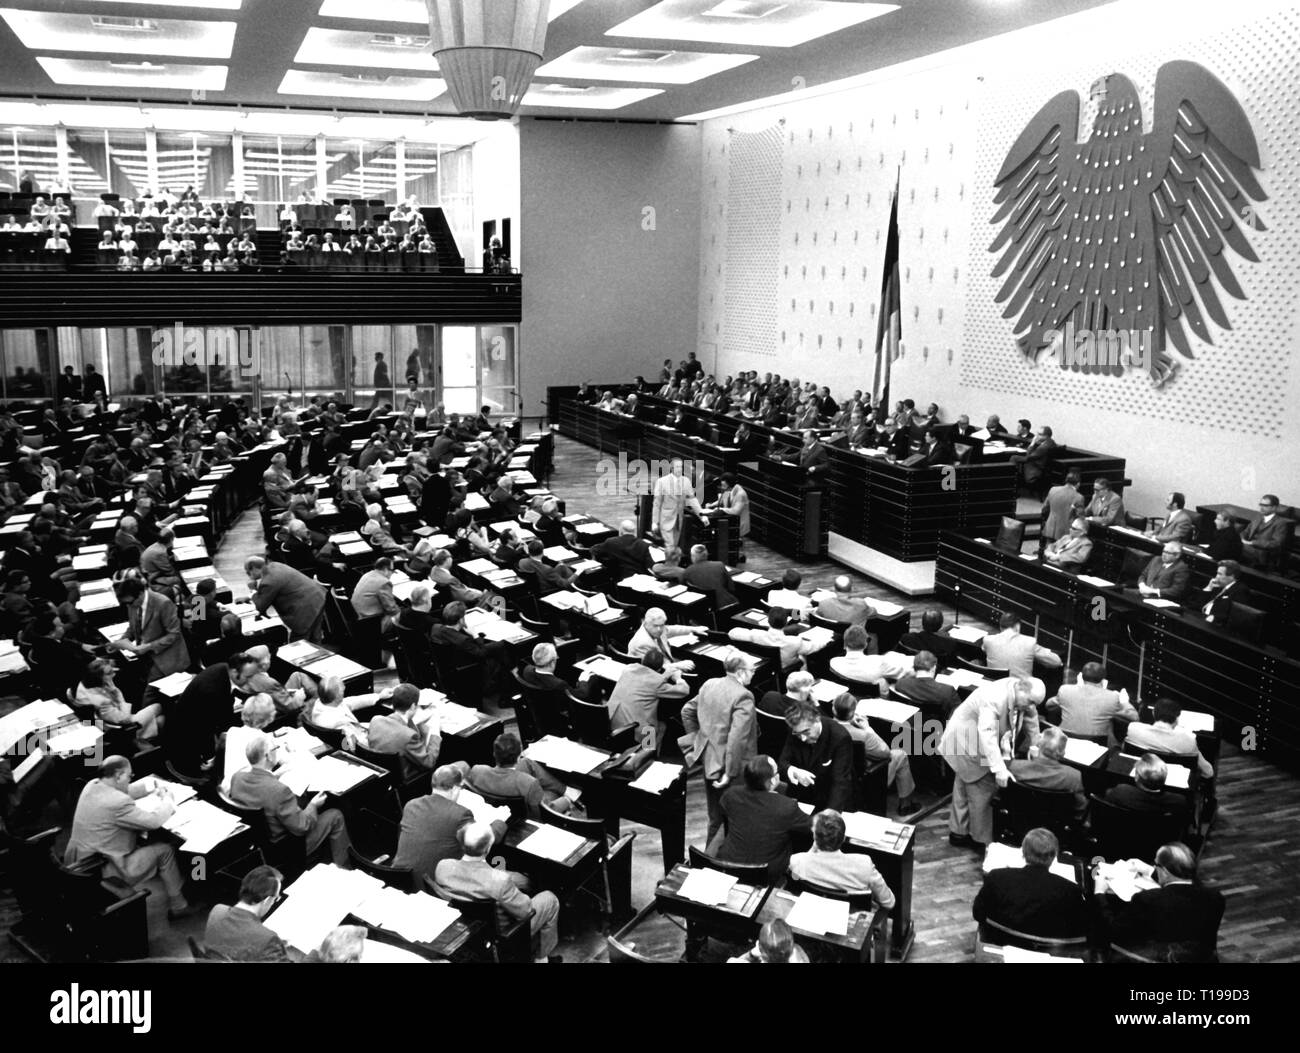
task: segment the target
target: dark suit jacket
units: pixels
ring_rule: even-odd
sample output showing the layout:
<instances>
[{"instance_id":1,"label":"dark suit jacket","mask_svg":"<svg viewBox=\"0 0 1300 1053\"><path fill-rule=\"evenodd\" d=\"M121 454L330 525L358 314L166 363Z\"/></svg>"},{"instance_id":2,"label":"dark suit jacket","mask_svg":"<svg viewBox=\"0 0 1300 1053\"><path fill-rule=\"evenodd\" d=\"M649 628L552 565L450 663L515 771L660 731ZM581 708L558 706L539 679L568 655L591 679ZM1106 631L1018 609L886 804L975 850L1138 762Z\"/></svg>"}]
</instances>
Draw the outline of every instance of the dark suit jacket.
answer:
<instances>
[{"instance_id":1,"label":"dark suit jacket","mask_svg":"<svg viewBox=\"0 0 1300 1053\"><path fill-rule=\"evenodd\" d=\"M204 759L214 754L216 735L232 725L233 695L228 666L224 661L205 668L191 680L168 716L164 737L169 752L182 763L182 770L192 772L195 759Z\"/></svg>"},{"instance_id":2,"label":"dark suit jacket","mask_svg":"<svg viewBox=\"0 0 1300 1053\"><path fill-rule=\"evenodd\" d=\"M1165 814L1186 815L1189 809L1189 802L1186 796L1170 790L1164 790L1153 792L1143 789L1133 782L1126 782L1114 786L1107 791L1104 798L1107 802L1134 812L1146 814Z\"/></svg>"},{"instance_id":3,"label":"dark suit jacket","mask_svg":"<svg viewBox=\"0 0 1300 1053\"><path fill-rule=\"evenodd\" d=\"M649 544L636 536L619 534L592 546L591 555L599 561L613 563L618 569L633 573L643 573L648 571L653 563Z\"/></svg>"},{"instance_id":4,"label":"dark suit jacket","mask_svg":"<svg viewBox=\"0 0 1300 1053\"><path fill-rule=\"evenodd\" d=\"M1096 897L1097 908L1110 941L1147 957L1178 962L1214 961L1216 957L1217 933L1225 908L1225 899L1219 891L1188 883L1174 883L1156 889L1137 892L1127 904L1112 894Z\"/></svg>"},{"instance_id":5,"label":"dark suit jacket","mask_svg":"<svg viewBox=\"0 0 1300 1053\"><path fill-rule=\"evenodd\" d=\"M706 560L699 563L691 563L682 573L682 582L694 588L707 593L712 593L718 608L729 606L738 602L734 594L730 591L732 583L730 575L724 563L714 560Z\"/></svg>"},{"instance_id":6,"label":"dark suit jacket","mask_svg":"<svg viewBox=\"0 0 1300 1053\"><path fill-rule=\"evenodd\" d=\"M1275 514L1270 522L1265 523L1262 516L1257 516L1247 525L1242 535L1244 541L1254 541L1255 548L1270 558L1275 558L1278 551L1294 530L1294 521Z\"/></svg>"},{"instance_id":7,"label":"dark suit jacket","mask_svg":"<svg viewBox=\"0 0 1300 1053\"><path fill-rule=\"evenodd\" d=\"M424 889L424 878L433 876L438 863L445 859L459 859L463 853L457 838L458 833L473 820L473 813L464 806L438 794L431 794L412 799L404 806L394 866L412 867L419 888ZM499 821L492 824L498 839L505 835L506 825Z\"/></svg>"},{"instance_id":8,"label":"dark suit jacket","mask_svg":"<svg viewBox=\"0 0 1300 1053\"><path fill-rule=\"evenodd\" d=\"M902 644L918 651L925 650L934 654L941 667L946 666L958 652L959 642L945 633L931 633L924 630L903 635L900 640Z\"/></svg>"},{"instance_id":9,"label":"dark suit jacket","mask_svg":"<svg viewBox=\"0 0 1300 1053\"><path fill-rule=\"evenodd\" d=\"M792 766L814 773L816 780L811 788L789 786L789 791L797 800L812 803L815 809L832 808L842 812L851 810L853 781L853 754L852 739L845 728L830 718L822 717L822 731L815 743L804 743L792 734L788 736L778 762L781 778L788 780L788 769Z\"/></svg>"},{"instance_id":10,"label":"dark suit jacket","mask_svg":"<svg viewBox=\"0 0 1300 1053\"><path fill-rule=\"evenodd\" d=\"M814 469L823 470L830 459L825 445L819 441L814 443L811 447L801 448L798 455L798 466L806 471Z\"/></svg>"},{"instance_id":11,"label":"dark suit jacket","mask_svg":"<svg viewBox=\"0 0 1300 1053\"><path fill-rule=\"evenodd\" d=\"M238 961L273 962L286 962L290 960L285 944L279 936L250 911L218 903L212 910L207 921L203 942L206 949Z\"/></svg>"},{"instance_id":12,"label":"dark suit jacket","mask_svg":"<svg viewBox=\"0 0 1300 1053\"><path fill-rule=\"evenodd\" d=\"M1211 614L1217 627L1225 627L1229 618L1234 603L1240 603L1247 606L1255 606L1250 592L1238 581L1223 589L1206 589L1193 600L1197 613L1203 613L1205 604L1212 603Z\"/></svg>"},{"instance_id":13,"label":"dark suit jacket","mask_svg":"<svg viewBox=\"0 0 1300 1053\"><path fill-rule=\"evenodd\" d=\"M960 697L955 688L931 678L919 678L910 674L896 681L895 690L913 700L924 709L940 711L944 721L960 703Z\"/></svg>"},{"instance_id":14,"label":"dark suit jacket","mask_svg":"<svg viewBox=\"0 0 1300 1053\"><path fill-rule=\"evenodd\" d=\"M1139 581L1143 584L1158 588L1160 597L1180 602L1188 592L1190 572L1186 564L1180 559L1168 566L1164 565L1160 555L1156 555L1149 562L1140 576Z\"/></svg>"},{"instance_id":15,"label":"dark suit jacket","mask_svg":"<svg viewBox=\"0 0 1300 1053\"><path fill-rule=\"evenodd\" d=\"M726 834L716 853L719 859L732 862L767 864L770 879L774 881L784 874L794 849L809 842L812 819L802 811L793 799L777 793L753 790L741 784L724 790L720 803Z\"/></svg>"},{"instance_id":16,"label":"dark suit jacket","mask_svg":"<svg viewBox=\"0 0 1300 1053\"><path fill-rule=\"evenodd\" d=\"M1086 935L1088 928L1084 902L1078 886L1044 868L1026 866L1022 868L1004 868L991 871L985 875L983 885L972 906L972 915L976 921L991 920L1022 933L1049 938L1065 938Z\"/></svg>"},{"instance_id":17,"label":"dark suit jacket","mask_svg":"<svg viewBox=\"0 0 1300 1053\"><path fill-rule=\"evenodd\" d=\"M1205 545L1206 554L1211 558L1218 561L1230 559L1239 560L1242 552L1242 541L1241 536L1233 525L1229 525L1223 529L1215 530Z\"/></svg>"}]
</instances>

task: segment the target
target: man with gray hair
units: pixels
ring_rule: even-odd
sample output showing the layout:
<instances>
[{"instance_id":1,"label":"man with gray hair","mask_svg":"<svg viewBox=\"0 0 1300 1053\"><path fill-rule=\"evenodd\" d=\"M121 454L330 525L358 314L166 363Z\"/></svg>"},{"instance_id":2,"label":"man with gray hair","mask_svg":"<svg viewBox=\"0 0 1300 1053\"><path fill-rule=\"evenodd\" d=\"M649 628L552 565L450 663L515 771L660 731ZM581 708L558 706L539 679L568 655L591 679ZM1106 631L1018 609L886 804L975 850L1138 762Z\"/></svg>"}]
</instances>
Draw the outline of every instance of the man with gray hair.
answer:
<instances>
[{"instance_id":1,"label":"man with gray hair","mask_svg":"<svg viewBox=\"0 0 1300 1053\"><path fill-rule=\"evenodd\" d=\"M278 562L270 563L262 556L251 556L244 562L251 593L250 599L262 617L272 606L295 639L305 638L313 642L321 640L327 588L286 564Z\"/></svg>"},{"instance_id":2,"label":"man with gray hair","mask_svg":"<svg viewBox=\"0 0 1300 1053\"><path fill-rule=\"evenodd\" d=\"M366 938L366 928L355 925L336 926L325 938L315 955L320 963L337 963L344 964L361 962Z\"/></svg>"},{"instance_id":3,"label":"man with gray hair","mask_svg":"<svg viewBox=\"0 0 1300 1053\"><path fill-rule=\"evenodd\" d=\"M754 699L748 687L753 675L751 659L736 651L724 660L724 675L707 680L702 684L696 697L685 704L681 717L686 734L678 741L689 768L700 762L703 770L708 818L706 843L711 843L723 820L720 803L723 791L742 774L746 762L757 753L757 729Z\"/></svg>"},{"instance_id":4,"label":"man with gray hair","mask_svg":"<svg viewBox=\"0 0 1300 1053\"><path fill-rule=\"evenodd\" d=\"M1048 829L1036 828L1025 833L1021 848L1024 865L1020 867L1004 867L988 871L972 906L972 914L977 923L996 922L998 926L1039 938L1062 939L1088 935L1088 922L1083 896L1075 882L1052 872L1059 850L1058 838ZM1002 942L995 927L988 935L992 942Z\"/></svg>"},{"instance_id":5,"label":"man with gray hair","mask_svg":"<svg viewBox=\"0 0 1300 1053\"><path fill-rule=\"evenodd\" d=\"M1087 808L1087 797L1084 791L1081 774L1078 770L1063 763L1069 737L1059 728L1049 727L1043 733L1036 746L1037 756L1031 747L1029 759L1012 759L1008 764L1008 768L1016 781L1030 788L1072 793L1076 818L1082 818Z\"/></svg>"},{"instance_id":6,"label":"man with gray hair","mask_svg":"<svg viewBox=\"0 0 1300 1053\"><path fill-rule=\"evenodd\" d=\"M220 788L228 794L234 773L248 769L246 750L249 743L276 720L276 708L270 696L265 694L255 694L244 702L241 712L241 724L226 731L221 737L221 744L223 775Z\"/></svg>"},{"instance_id":7,"label":"man with gray hair","mask_svg":"<svg viewBox=\"0 0 1300 1053\"><path fill-rule=\"evenodd\" d=\"M1043 558L1049 565L1061 568L1068 567L1078 569L1085 565L1091 556L1093 544L1088 535L1088 524L1083 518L1077 518L1072 522L1066 535L1054 541L1044 549Z\"/></svg>"},{"instance_id":8,"label":"man with gray hair","mask_svg":"<svg viewBox=\"0 0 1300 1053\"><path fill-rule=\"evenodd\" d=\"M1110 788L1103 798L1108 802L1131 811L1147 814L1179 815L1185 820L1190 817L1190 800L1188 796L1166 789L1168 768L1165 761L1154 753L1145 753L1139 759L1132 770L1133 782L1122 782Z\"/></svg>"},{"instance_id":9,"label":"man with gray hair","mask_svg":"<svg viewBox=\"0 0 1300 1053\"><path fill-rule=\"evenodd\" d=\"M496 836L492 826L474 821L459 832L463 853L460 859L444 859L435 867L435 883L438 894L452 903L465 900L493 900L496 904L498 929L508 927L515 921L528 919L533 939L534 960L543 963L561 961L551 955L558 943L559 902L553 892L543 891L531 896L525 895L507 873L490 865L487 858Z\"/></svg>"},{"instance_id":10,"label":"man with gray hair","mask_svg":"<svg viewBox=\"0 0 1300 1053\"><path fill-rule=\"evenodd\" d=\"M668 625L666 613L660 608L654 607L646 611L642 624L628 643L628 655L640 659L649 649L656 648L663 652L668 666L683 672L692 672L696 664L690 659L677 659L673 652L670 641L675 638L705 634L708 630L702 626L686 625Z\"/></svg>"},{"instance_id":11,"label":"man with gray hair","mask_svg":"<svg viewBox=\"0 0 1300 1053\"><path fill-rule=\"evenodd\" d=\"M1142 596L1148 598L1160 598L1180 602L1186 597L1190 589L1190 571L1182 556L1182 544L1172 540L1165 543L1160 554L1151 559L1140 575L1137 587Z\"/></svg>"},{"instance_id":12,"label":"man with gray hair","mask_svg":"<svg viewBox=\"0 0 1300 1053\"><path fill-rule=\"evenodd\" d=\"M251 695L264 694L273 702L277 713L282 715L296 713L302 709L307 701L317 696L317 682L306 673L299 671L292 673L284 685L270 675L272 657L268 646L256 645L246 649L245 653L258 664L256 671L242 683L241 692Z\"/></svg>"},{"instance_id":13,"label":"man with gray hair","mask_svg":"<svg viewBox=\"0 0 1300 1053\"><path fill-rule=\"evenodd\" d=\"M734 586L728 568L722 561L709 559L707 548L701 544L694 544L690 551L690 564L682 571L681 580L686 585L712 596L717 610L736 605L738 601L732 590Z\"/></svg>"},{"instance_id":14,"label":"man with gray hair","mask_svg":"<svg viewBox=\"0 0 1300 1053\"><path fill-rule=\"evenodd\" d=\"M438 864L446 859L455 859L461 852L459 834L474 821L474 816L468 807L459 802L469 770L465 761L440 766L433 772L431 790L428 795L413 798L403 808L399 838L393 865L412 868L418 887L424 887L426 879L433 878ZM506 835L506 823L499 819L490 824L496 841ZM523 889L528 884L521 875L516 882Z\"/></svg>"},{"instance_id":15,"label":"man with gray hair","mask_svg":"<svg viewBox=\"0 0 1300 1053\"><path fill-rule=\"evenodd\" d=\"M634 520L626 519L620 523L618 534L591 547L591 557L613 568L620 578L630 574L649 572L653 562L649 543L638 537Z\"/></svg>"},{"instance_id":16,"label":"man with gray hair","mask_svg":"<svg viewBox=\"0 0 1300 1053\"><path fill-rule=\"evenodd\" d=\"M525 663L519 672L519 678L529 687L539 691L548 692L568 691L584 701L587 696L586 673L576 685L572 685L555 673L558 662L558 652L553 643L543 641L535 646L531 653L531 663Z\"/></svg>"},{"instance_id":17,"label":"man with gray hair","mask_svg":"<svg viewBox=\"0 0 1300 1053\"><path fill-rule=\"evenodd\" d=\"M874 610L867 599L851 596L852 583L848 575L838 575L833 582L833 595L819 600L816 610L818 616L827 620L849 625L864 626Z\"/></svg>"}]
</instances>

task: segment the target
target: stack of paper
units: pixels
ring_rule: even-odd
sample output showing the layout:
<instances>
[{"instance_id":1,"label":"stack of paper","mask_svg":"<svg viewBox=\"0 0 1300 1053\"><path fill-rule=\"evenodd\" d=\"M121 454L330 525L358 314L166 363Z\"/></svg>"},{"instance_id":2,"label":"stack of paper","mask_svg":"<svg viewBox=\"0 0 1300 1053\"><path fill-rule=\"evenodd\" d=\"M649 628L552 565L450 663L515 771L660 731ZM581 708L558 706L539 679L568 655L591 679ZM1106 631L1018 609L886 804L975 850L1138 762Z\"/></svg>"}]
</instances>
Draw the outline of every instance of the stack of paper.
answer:
<instances>
[{"instance_id":1,"label":"stack of paper","mask_svg":"<svg viewBox=\"0 0 1300 1053\"><path fill-rule=\"evenodd\" d=\"M971 626L961 626L953 625L948 631L949 636L960 641L976 644L988 635L986 630Z\"/></svg>"},{"instance_id":2,"label":"stack of paper","mask_svg":"<svg viewBox=\"0 0 1300 1053\"><path fill-rule=\"evenodd\" d=\"M1005 962L1011 964L1083 964L1083 960L1079 958L1072 958L1052 955L1044 952L1035 951L1006 944L1001 950Z\"/></svg>"},{"instance_id":3,"label":"stack of paper","mask_svg":"<svg viewBox=\"0 0 1300 1053\"><path fill-rule=\"evenodd\" d=\"M1176 726L1194 732L1213 733L1216 718L1211 714L1197 711L1183 710L1180 715Z\"/></svg>"},{"instance_id":4,"label":"stack of paper","mask_svg":"<svg viewBox=\"0 0 1300 1053\"><path fill-rule=\"evenodd\" d=\"M865 812L847 812L842 814L845 824L847 838L860 843L893 846L910 828L885 817Z\"/></svg>"},{"instance_id":5,"label":"stack of paper","mask_svg":"<svg viewBox=\"0 0 1300 1053\"><path fill-rule=\"evenodd\" d=\"M737 879L718 871L707 868L695 868L688 871L678 894L687 899L707 905L726 905L731 890L738 884Z\"/></svg>"},{"instance_id":6,"label":"stack of paper","mask_svg":"<svg viewBox=\"0 0 1300 1053\"><path fill-rule=\"evenodd\" d=\"M983 864L984 872L1007 868L1023 868L1025 862L1020 849L997 842L992 842L987 848ZM1057 860L1051 865L1050 872L1076 884L1076 873L1074 867Z\"/></svg>"},{"instance_id":7,"label":"stack of paper","mask_svg":"<svg viewBox=\"0 0 1300 1053\"><path fill-rule=\"evenodd\" d=\"M365 899L384 887L382 882L359 871L344 871L330 864L320 864L304 874L286 890L286 899L267 917L265 924L289 944L305 952L317 950L325 937L335 927Z\"/></svg>"},{"instance_id":8,"label":"stack of paper","mask_svg":"<svg viewBox=\"0 0 1300 1053\"><path fill-rule=\"evenodd\" d=\"M896 724L905 724L913 720L920 711L916 706L892 699L880 698L865 698L858 701L855 713L865 718L874 718Z\"/></svg>"},{"instance_id":9,"label":"stack of paper","mask_svg":"<svg viewBox=\"0 0 1300 1053\"><path fill-rule=\"evenodd\" d=\"M884 617L891 617L898 614L904 609L901 605L885 600L876 599L872 598L870 602L875 614Z\"/></svg>"},{"instance_id":10,"label":"stack of paper","mask_svg":"<svg viewBox=\"0 0 1300 1053\"><path fill-rule=\"evenodd\" d=\"M1111 588L1115 587L1115 583L1103 578L1091 575L1079 574L1077 579L1098 588Z\"/></svg>"},{"instance_id":11,"label":"stack of paper","mask_svg":"<svg viewBox=\"0 0 1300 1053\"><path fill-rule=\"evenodd\" d=\"M103 731L96 727L78 724L59 731L49 736L46 745L51 754L58 756L68 756L98 748L103 738Z\"/></svg>"},{"instance_id":12,"label":"stack of paper","mask_svg":"<svg viewBox=\"0 0 1300 1053\"><path fill-rule=\"evenodd\" d=\"M786 922L792 928L815 934L848 935L849 903L845 900L832 899L805 892L799 895L786 918Z\"/></svg>"},{"instance_id":13,"label":"stack of paper","mask_svg":"<svg viewBox=\"0 0 1300 1053\"><path fill-rule=\"evenodd\" d=\"M442 701L438 707L439 730L443 734L455 734L477 724L481 718L479 712L471 707L448 701Z\"/></svg>"},{"instance_id":14,"label":"stack of paper","mask_svg":"<svg viewBox=\"0 0 1300 1053\"><path fill-rule=\"evenodd\" d=\"M1064 759L1083 766L1090 766L1095 763L1097 759L1105 755L1108 751L1107 747L1098 743L1086 739L1072 738L1067 739L1064 755Z\"/></svg>"},{"instance_id":15,"label":"stack of paper","mask_svg":"<svg viewBox=\"0 0 1300 1053\"><path fill-rule=\"evenodd\" d=\"M605 655L595 655L575 663L575 667L615 683L630 666Z\"/></svg>"},{"instance_id":16,"label":"stack of paper","mask_svg":"<svg viewBox=\"0 0 1300 1053\"><path fill-rule=\"evenodd\" d=\"M301 727L281 728L272 734L281 748L290 752L304 752L311 753L325 750L324 742Z\"/></svg>"},{"instance_id":17,"label":"stack of paper","mask_svg":"<svg viewBox=\"0 0 1300 1053\"><path fill-rule=\"evenodd\" d=\"M1125 902L1129 902L1138 891L1150 890L1159 887L1157 882L1147 877L1139 876L1134 869L1134 860L1125 860L1112 863L1103 863L1099 868L1099 873L1105 880L1109 891L1113 893Z\"/></svg>"},{"instance_id":18,"label":"stack of paper","mask_svg":"<svg viewBox=\"0 0 1300 1053\"><path fill-rule=\"evenodd\" d=\"M200 855L205 854L234 834L241 823L238 817L205 801L192 799L179 806L176 811L164 824L165 828L183 838L181 850Z\"/></svg>"},{"instance_id":19,"label":"stack of paper","mask_svg":"<svg viewBox=\"0 0 1300 1053\"><path fill-rule=\"evenodd\" d=\"M329 676L336 676L343 680L368 671L364 667L342 655L336 654L329 654L307 664L307 670L315 676L323 679Z\"/></svg>"},{"instance_id":20,"label":"stack of paper","mask_svg":"<svg viewBox=\"0 0 1300 1053\"><path fill-rule=\"evenodd\" d=\"M800 633L799 637L811 642L818 651L834 641L834 633L831 629L821 626L814 626Z\"/></svg>"},{"instance_id":21,"label":"stack of paper","mask_svg":"<svg viewBox=\"0 0 1300 1053\"><path fill-rule=\"evenodd\" d=\"M481 574L501 569L492 560L480 557L463 563L460 565L465 571L475 574Z\"/></svg>"},{"instance_id":22,"label":"stack of paper","mask_svg":"<svg viewBox=\"0 0 1300 1053\"><path fill-rule=\"evenodd\" d=\"M682 770L682 765L657 761L654 761L639 777L630 784L633 788L652 793L661 793L674 783L680 775Z\"/></svg>"},{"instance_id":23,"label":"stack of paper","mask_svg":"<svg viewBox=\"0 0 1300 1053\"><path fill-rule=\"evenodd\" d=\"M548 824L539 824L534 832L519 842L517 849L539 857L561 862L580 849L585 843L585 839L579 835Z\"/></svg>"},{"instance_id":24,"label":"stack of paper","mask_svg":"<svg viewBox=\"0 0 1300 1053\"><path fill-rule=\"evenodd\" d=\"M309 788L315 791L324 791L339 795L345 793L374 774L371 769L330 755L317 760L314 767Z\"/></svg>"},{"instance_id":25,"label":"stack of paper","mask_svg":"<svg viewBox=\"0 0 1300 1053\"><path fill-rule=\"evenodd\" d=\"M0 656L0 674L25 671L28 667L21 653L16 649L8 652Z\"/></svg>"},{"instance_id":26,"label":"stack of paper","mask_svg":"<svg viewBox=\"0 0 1300 1053\"><path fill-rule=\"evenodd\" d=\"M820 703L830 703L848 689L844 685L828 680L823 679L816 682L811 689L811 695L814 700Z\"/></svg>"},{"instance_id":27,"label":"stack of paper","mask_svg":"<svg viewBox=\"0 0 1300 1053\"><path fill-rule=\"evenodd\" d=\"M457 803L470 810L476 822L491 823L499 821L505 823L510 820L510 809L506 806L492 806L480 795L473 791L462 787L457 797Z\"/></svg>"},{"instance_id":28,"label":"stack of paper","mask_svg":"<svg viewBox=\"0 0 1300 1053\"><path fill-rule=\"evenodd\" d=\"M383 886L355 906L351 912L367 924L393 932L412 943L430 943L460 918L459 912L444 901L425 892L405 893L391 887Z\"/></svg>"},{"instance_id":29,"label":"stack of paper","mask_svg":"<svg viewBox=\"0 0 1300 1053\"><path fill-rule=\"evenodd\" d=\"M1145 598L1144 603L1151 606L1162 609L1173 608L1178 608L1179 604L1174 601L1157 597Z\"/></svg>"},{"instance_id":30,"label":"stack of paper","mask_svg":"<svg viewBox=\"0 0 1300 1053\"><path fill-rule=\"evenodd\" d=\"M608 759L609 755L604 752L564 738L548 735L529 746L525 752L528 757L537 763L563 771L579 774L588 774Z\"/></svg>"},{"instance_id":31,"label":"stack of paper","mask_svg":"<svg viewBox=\"0 0 1300 1053\"><path fill-rule=\"evenodd\" d=\"M317 645L305 640L298 640L280 647L277 652L277 657L292 665L302 665L309 661L313 661L329 653Z\"/></svg>"}]
</instances>

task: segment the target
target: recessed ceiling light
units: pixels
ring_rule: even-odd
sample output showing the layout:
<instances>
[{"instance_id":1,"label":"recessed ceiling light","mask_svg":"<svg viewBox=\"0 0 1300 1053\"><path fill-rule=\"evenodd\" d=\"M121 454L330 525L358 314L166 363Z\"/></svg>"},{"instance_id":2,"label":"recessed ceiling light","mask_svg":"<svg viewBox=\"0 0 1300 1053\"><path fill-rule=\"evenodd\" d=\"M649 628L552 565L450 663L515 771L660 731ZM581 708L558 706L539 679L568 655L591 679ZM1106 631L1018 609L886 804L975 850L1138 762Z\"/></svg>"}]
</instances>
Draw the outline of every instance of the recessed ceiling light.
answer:
<instances>
[{"instance_id":1,"label":"recessed ceiling light","mask_svg":"<svg viewBox=\"0 0 1300 1053\"><path fill-rule=\"evenodd\" d=\"M231 21L126 17L0 8L0 16L23 44L31 50L118 55L146 55L188 59L229 59L237 25Z\"/></svg>"},{"instance_id":2,"label":"recessed ceiling light","mask_svg":"<svg viewBox=\"0 0 1300 1053\"><path fill-rule=\"evenodd\" d=\"M596 110L605 111L616 110L664 93L664 89L608 86L570 86L553 84L540 85L535 82L521 102L523 108Z\"/></svg>"},{"instance_id":3,"label":"recessed ceiling light","mask_svg":"<svg viewBox=\"0 0 1300 1053\"><path fill-rule=\"evenodd\" d=\"M127 31L156 33L160 31L160 25L158 21L153 19L137 18L118 16L91 16L91 21L94 28Z\"/></svg>"},{"instance_id":4,"label":"recessed ceiling light","mask_svg":"<svg viewBox=\"0 0 1300 1053\"><path fill-rule=\"evenodd\" d=\"M582 46L556 57L539 68L536 75L547 80L570 79L588 83L595 81L607 81L655 84L689 84L756 60L757 56L750 54L649 50Z\"/></svg>"},{"instance_id":5,"label":"recessed ceiling light","mask_svg":"<svg viewBox=\"0 0 1300 1053\"><path fill-rule=\"evenodd\" d=\"M430 37L426 36L399 34L375 33L370 36L370 43L376 46L409 49L422 49L430 46Z\"/></svg>"},{"instance_id":6,"label":"recessed ceiling light","mask_svg":"<svg viewBox=\"0 0 1300 1053\"><path fill-rule=\"evenodd\" d=\"M656 41L694 41L724 45L790 48L865 22L898 9L898 4L862 2L854 3L826 0L800 0L796 3L777 0L661 0L654 5L607 30L605 36L630 37Z\"/></svg>"},{"instance_id":7,"label":"recessed ceiling light","mask_svg":"<svg viewBox=\"0 0 1300 1053\"><path fill-rule=\"evenodd\" d=\"M326 18L347 19L429 25L429 16L424 0L323 0L319 12L320 16ZM553 21L579 4L583 0L551 0L547 21Z\"/></svg>"},{"instance_id":8,"label":"recessed ceiling light","mask_svg":"<svg viewBox=\"0 0 1300 1053\"><path fill-rule=\"evenodd\" d=\"M432 73L437 72L437 64L429 48L429 37L425 35L344 30L312 27L307 32L293 60L295 64L304 64L404 70Z\"/></svg>"},{"instance_id":9,"label":"recessed ceiling light","mask_svg":"<svg viewBox=\"0 0 1300 1053\"><path fill-rule=\"evenodd\" d=\"M283 95L332 96L356 98L402 100L424 102L433 100L445 91L445 82L440 79L400 75L346 74L291 69L286 72L278 90Z\"/></svg>"},{"instance_id":10,"label":"recessed ceiling light","mask_svg":"<svg viewBox=\"0 0 1300 1053\"><path fill-rule=\"evenodd\" d=\"M608 61L629 62L639 63L644 62L660 62L671 57L674 52L668 51L660 51L633 49L621 49L608 57Z\"/></svg>"},{"instance_id":11,"label":"recessed ceiling light","mask_svg":"<svg viewBox=\"0 0 1300 1053\"><path fill-rule=\"evenodd\" d=\"M759 2L759 0L724 0L702 13L705 17L726 18L739 18L750 19L766 17L784 9L788 4L779 2Z\"/></svg>"},{"instance_id":12,"label":"recessed ceiling light","mask_svg":"<svg viewBox=\"0 0 1300 1053\"><path fill-rule=\"evenodd\" d=\"M201 65L177 63L162 64L113 60L37 56L37 62L54 83L64 85L167 88L171 89L224 91L228 70L225 65Z\"/></svg>"}]
</instances>

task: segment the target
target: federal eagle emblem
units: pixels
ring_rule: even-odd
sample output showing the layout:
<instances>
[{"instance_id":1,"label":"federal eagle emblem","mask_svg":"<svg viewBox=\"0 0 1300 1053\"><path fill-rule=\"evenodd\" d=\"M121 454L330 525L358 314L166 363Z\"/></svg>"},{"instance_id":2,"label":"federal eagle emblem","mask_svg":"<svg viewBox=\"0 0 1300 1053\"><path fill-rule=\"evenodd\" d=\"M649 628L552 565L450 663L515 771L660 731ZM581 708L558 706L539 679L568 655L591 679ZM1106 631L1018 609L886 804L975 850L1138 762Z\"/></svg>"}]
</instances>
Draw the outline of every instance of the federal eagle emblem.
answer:
<instances>
[{"instance_id":1,"label":"federal eagle emblem","mask_svg":"<svg viewBox=\"0 0 1300 1053\"><path fill-rule=\"evenodd\" d=\"M991 274L1006 278L995 298L1014 325L1017 347L1032 361L1054 356L1065 332L1067 365L1092 373L1122 374L1126 364L1115 352L1141 333L1144 354L1138 359L1158 386L1168 380L1179 364L1167 347L1192 360L1189 333L1212 345L1207 318L1223 329L1231 328L1220 294L1246 299L1232 269L1232 255L1258 262L1242 228L1265 229L1252 204L1266 198L1251 169L1260 169L1259 151L1247 116L1227 88L1204 67L1186 60L1161 65L1155 80L1153 129L1144 135L1140 103L1132 81L1117 72L1093 83L1092 97L1100 100L1090 139L1078 143L1080 97L1076 91L1061 92L1040 109L1011 148L995 180L997 211L990 222L1003 225L988 251L1004 251ZM1092 353L1076 355L1075 333L1099 338Z\"/></svg>"}]
</instances>

